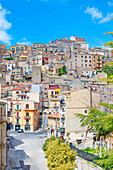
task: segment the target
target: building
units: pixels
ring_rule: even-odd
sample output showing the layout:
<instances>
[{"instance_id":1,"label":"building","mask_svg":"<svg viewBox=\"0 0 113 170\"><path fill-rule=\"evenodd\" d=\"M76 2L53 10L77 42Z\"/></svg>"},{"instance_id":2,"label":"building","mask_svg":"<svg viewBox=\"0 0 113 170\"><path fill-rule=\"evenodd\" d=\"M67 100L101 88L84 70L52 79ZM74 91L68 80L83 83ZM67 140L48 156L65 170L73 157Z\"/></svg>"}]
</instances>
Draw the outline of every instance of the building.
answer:
<instances>
[{"instance_id":1,"label":"building","mask_svg":"<svg viewBox=\"0 0 113 170\"><path fill-rule=\"evenodd\" d=\"M41 83L41 67L39 66L33 66L32 69L32 82L37 83Z\"/></svg>"},{"instance_id":2,"label":"building","mask_svg":"<svg viewBox=\"0 0 113 170\"><path fill-rule=\"evenodd\" d=\"M7 129L6 130L7 126L6 128L7 116L6 111L7 111L6 107L6 103L2 102L0 102L0 169L6 169L6 149L7 137L6 133Z\"/></svg>"},{"instance_id":3,"label":"building","mask_svg":"<svg viewBox=\"0 0 113 170\"><path fill-rule=\"evenodd\" d=\"M93 107L98 109L99 108L99 104L100 96L98 93L94 92L89 89L81 89L83 90L79 90L72 92L67 92L66 101L66 135L67 141L76 144L77 147L80 147L80 145L86 137L86 135L87 127L81 127L81 124L79 118L77 118L75 114L77 113L86 114L88 113L89 109ZM84 146L82 147L86 148L89 147L93 148L93 134L92 132L89 134L90 138L84 142ZM65 94L66 96L66 93Z\"/></svg>"},{"instance_id":4,"label":"building","mask_svg":"<svg viewBox=\"0 0 113 170\"><path fill-rule=\"evenodd\" d=\"M0 63L2 60L2 58L5 53L6 53L7 49L6 45L4 44L0 44Z\"/></svg>"},{"instance_id":5,"label":"building","mask_svg":"<svg viewBox=\"0 0 113 170\"><path fill-rule=\"evenodd\" d=\"M24 51L28 50L27 49L26 45L21 45L17 44L14 46L10 46L10 52L12 57L14 54L15 54L19 56L20 54L20 52Z\"/></svg>"},{"instance_id":6,"label":"building","mask_svg":"<svg viewBox=\"0 0 113 170\"><path fill-rule=\"evenodd\" d=\"M27 93L27 94L24 92L20 94L18 94L18 100L10 100L12 108L11 110L13 119L13 129L14 131L18 131L19 129L23 129L25 131L29 131L33 132L37 129L40 124L40 106L39 97L39 93Z\"/></svg>"}]
</instances>

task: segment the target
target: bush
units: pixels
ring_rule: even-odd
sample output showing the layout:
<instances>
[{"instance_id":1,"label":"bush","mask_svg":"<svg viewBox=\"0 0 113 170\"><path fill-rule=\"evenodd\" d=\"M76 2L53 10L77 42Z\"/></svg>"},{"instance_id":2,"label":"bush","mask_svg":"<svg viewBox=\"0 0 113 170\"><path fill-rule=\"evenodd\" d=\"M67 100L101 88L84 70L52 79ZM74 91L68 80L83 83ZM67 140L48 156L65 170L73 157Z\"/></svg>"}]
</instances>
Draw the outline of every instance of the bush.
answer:
<instances>
[{"instance_id":1,"label":"bush","mask_svg":"<svg viewBox=\"0 0 113 170\"><path fill-rule=\"evenodd\" d=\"M59 138L58 138L54 140L51 139L51 138L48 140L46 140L46 145L43 146L43 150L45 150L45 153L47 157L48 161L47 160L47 165L50 170L74 170L74 169L76 166L75 160L76 158L76 154L77 156L76 152L70 149L69 144L65 143L64 142L64 141Z\"/></svg>"},{"instance_id":2,"label":"bush","mask_svg":"<svg viewBox=\"0 0 113 170\"><path fill-rule=\"evenodd\" d=\"M55 136L51 136L53 137L47 139L43 145L43 148L42 148L45 153L47 146L47 144L50 142L48 141L52 141L56 139Z\"/></svg>"}]
</instances>

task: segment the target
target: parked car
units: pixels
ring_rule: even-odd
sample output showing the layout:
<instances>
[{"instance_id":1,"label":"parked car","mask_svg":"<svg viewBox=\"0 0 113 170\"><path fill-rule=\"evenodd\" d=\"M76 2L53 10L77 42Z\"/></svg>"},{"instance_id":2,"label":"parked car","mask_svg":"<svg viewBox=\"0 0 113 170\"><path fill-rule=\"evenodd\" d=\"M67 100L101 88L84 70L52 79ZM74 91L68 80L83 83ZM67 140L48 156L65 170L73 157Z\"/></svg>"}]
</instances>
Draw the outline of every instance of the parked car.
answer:
<instances>
[{"instance_id":1,"label":"parked car","mask_svg":"<svg viewBox=\"0 0 113 170\"><path fill-rule=\"evenodd\" d=\"M19 129L18 132L19 133L23 133L25 131L23 129Z\"/></svg>"}]
</instances>

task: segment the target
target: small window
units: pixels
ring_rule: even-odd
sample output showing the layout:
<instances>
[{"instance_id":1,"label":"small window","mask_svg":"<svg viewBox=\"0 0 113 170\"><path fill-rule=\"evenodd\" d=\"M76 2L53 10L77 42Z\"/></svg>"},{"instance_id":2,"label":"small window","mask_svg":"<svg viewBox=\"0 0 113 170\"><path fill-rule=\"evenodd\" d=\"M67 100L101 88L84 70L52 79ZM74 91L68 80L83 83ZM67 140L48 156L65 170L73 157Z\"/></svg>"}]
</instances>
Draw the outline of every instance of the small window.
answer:
<instances>
[{"instance_id":1,"label":"small window","mask_svg":"<svg viewBox=\"0 0 113 170\"><path fill-rule=\"evenodd\" d=\"M80 57L83 58L83 56Z\"/></svg>"},{"instance_id":2,"label":"small window","mask_svg":"<svg viewBox=\"0 0 113 170\"><path fill-rule=\"evenodd\" d=\"M85 110L85 113L87 113L87 110Z\"/></svg>"},{"instance_id":3,"label":"small window","mask_svg":"<svg viewBox=\"0 0 113 170\"><path fill-rule=\"evenodd\" d=\"M29 109L29 104L26 104L26 109Z\"/></svg>"},{"instance_id":4,"label":"small window","mask_svg":"<svg viewBox=\"0 0 113 170\"><path fill-rule=\"evenodd\" d=\"M87 58L87 56L84 57Z\"/></svg>"}]
</instances>

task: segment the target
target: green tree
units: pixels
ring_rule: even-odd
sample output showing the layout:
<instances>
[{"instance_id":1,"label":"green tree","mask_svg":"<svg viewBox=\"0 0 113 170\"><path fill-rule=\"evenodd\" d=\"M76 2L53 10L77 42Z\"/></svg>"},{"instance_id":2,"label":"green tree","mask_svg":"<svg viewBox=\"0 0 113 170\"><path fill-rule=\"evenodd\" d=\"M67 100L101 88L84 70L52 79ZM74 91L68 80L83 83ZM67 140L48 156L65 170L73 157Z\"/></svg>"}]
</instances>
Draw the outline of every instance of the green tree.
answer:
<instances>
[{"instance_id":1,"label":"green tree","mask_svg":"<svg viewBox=\"0 0 113 170\"><path fill-rule=\"evenodd\" d=\"M100 103L103 107L107 107L109 108L109 112L107 113L101 112L100 110L93 108L90 109L87 115L81 114L76 114L76 116L80 119L81 125L82 126L87 126L89 132L91 130L93 131L97 131L97 137L99 138L103 136L104 136L104 142L107 136L107 138L109 138L113 132L113 117L112 112L111 110L113 109L113 105L111 104L104 103ZM100 158L101 156L101 149L100 151ZM101 144L101 141L100 142ZM104 152L105 154L105 151Z\"/></svg>"},{"instance_id":2,"label":"green tree","mask_svg":"<svg viewBox=\"0 0 113 170\"><path fill-rule=\"evenodd\" d=\"M48 142L45 153L47 157L48 161L47 159L47 165L50 170L74 170L74 169L76 165L75 161L76 157L76 152L70 149L69 144L61 142L58 138L56 140L50 141Z\"/></svg>"}]
</instances>

